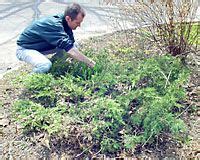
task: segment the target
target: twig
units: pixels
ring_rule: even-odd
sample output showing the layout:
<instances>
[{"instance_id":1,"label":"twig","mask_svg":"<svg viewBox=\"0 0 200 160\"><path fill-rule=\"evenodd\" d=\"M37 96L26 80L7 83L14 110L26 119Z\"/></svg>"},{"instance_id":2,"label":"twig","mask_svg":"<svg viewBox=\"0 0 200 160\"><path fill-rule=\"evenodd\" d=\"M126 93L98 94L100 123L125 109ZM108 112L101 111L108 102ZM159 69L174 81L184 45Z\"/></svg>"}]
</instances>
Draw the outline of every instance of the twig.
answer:
<instances>
[{"instance_id":1,"label":"twig","mask_svg":"<svg viewBox=\"0 0 200 160\"><path fill-rule=\"evenodd\" d=\"M179 114L176 118L178 118L185 112L189 109L192 104L190 104L184 111Z\"/></svg>"},{"instance_id":2,"label":"twig","mask_svg":"<svg viewBox=\"0 0 200 160\"><path fill-rule=\"evenodd\" d=\"M170 70L170 74L169 72L166 83L164 88L166 88L167 83L170 84L169 80L171 73L172 70Z\"/></svg>"},{"instance_id":3,"label":"twig","mask_svg":"<svg viewBox=\"0 0 200 160\"><path fill-rule=\"evenodd\" d=\"M143 146L147 144L147 143L153 135L153 132L152 132L148 139L143 143L142 147L145 147Z\"/></svg>"},{"instance_id":4,"label":"twig","mask_svg":"<svg viewBox=\"0 0 200 160\"><path fill-rule=\"evenodd\" d=\"M92 158L95 158L93 157L97 155L101 152L102 148L101 147L100 150L93 155Z\"/></svg>"},{"instance_id":5,"label":"twig","mask_svg":"<svg viewBox=\"0 0 200 160\"><path fill-rule=\"evenodd\" d=\"M77 158L80 156L92 147L94 144L93 144L84 150L79 154L74 157Z\"/></svg>"},{"instance_id":6,"label":"twig","mask_svg":"<svg viewBox=\"0 0 200 160\"><path fill-rule=\"evenodd\" d=\"M164 88L166 88L167 84L170 84L169 80L171 73L171 69L170 72L167 77L162 71L160 71L166 80L166 82Z\"/></svg>"}]
</instances>

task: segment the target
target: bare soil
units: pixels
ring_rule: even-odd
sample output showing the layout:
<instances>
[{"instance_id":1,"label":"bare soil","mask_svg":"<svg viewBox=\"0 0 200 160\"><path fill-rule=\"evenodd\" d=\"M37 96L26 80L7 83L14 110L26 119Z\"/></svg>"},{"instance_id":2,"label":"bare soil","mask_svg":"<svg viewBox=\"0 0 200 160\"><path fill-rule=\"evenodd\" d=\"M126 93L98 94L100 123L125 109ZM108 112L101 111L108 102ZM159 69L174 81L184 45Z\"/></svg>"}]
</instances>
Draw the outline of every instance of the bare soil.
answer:
<instances>
[{"instance_id":1,"label":"bare soil","mask_svg":"<svg viewBox=\"0 0 200 160\"><path fill-rule=\"evenodd\" d=\"M61 159L73 158L83 153L81 153L75 150L73 152L69 150L63 150L64 147L69 148L73 146L66 146L67 142L56 141L49 142L46 133L23 133L21 126L12 121L12 106L13 102L17 100L21 94L23 90L22 86L17 86L13 85L12 81L19 75L29 72L30 68L29 66L23 66L23 67L4 76L0 81L0 159L4 160L5 159ZM191 139L188 144L183 144L178 142L174 142L170 140L170 138L163 137L156 142L154 146L149 146L146 148L138 148L138 154L134 155L128 158L137 159L143 159L147 158L158 159L200 159L200 130L199 126L200 118L199 119L200 113L198 109L200 105L199 97L200 93L200 77L199 73L194 69L189 82L187 86L184 87L187 89L188 98L187 101L188 107L182 112L182 116L187 124L189 128L188 133ZM127 46L133 46L142 50L148 50L148 52L154 52L161 53L154 46L148 43L133 36L128 32L116 32L116 33L94 38L86 41L80 45L83 47L88 47L94 49L94 52L106 48L115 51L118 47ZM99 155L100 157L105 158L105 155Z\"/></svg>"}]
</instances>

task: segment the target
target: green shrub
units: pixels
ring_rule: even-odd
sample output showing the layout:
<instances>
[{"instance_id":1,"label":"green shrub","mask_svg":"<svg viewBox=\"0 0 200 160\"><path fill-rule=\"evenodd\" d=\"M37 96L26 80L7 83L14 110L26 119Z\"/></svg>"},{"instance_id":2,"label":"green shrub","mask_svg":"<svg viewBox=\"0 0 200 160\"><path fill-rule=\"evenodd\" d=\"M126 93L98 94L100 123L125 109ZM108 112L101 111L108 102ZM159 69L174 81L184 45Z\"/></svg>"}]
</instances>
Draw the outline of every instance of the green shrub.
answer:
<instances>
[{"instance_id":1,"label":"green shrub","mask_svg":"<svg viewBox=\"0 0 200 160\"><path fill-rule=\"evenodd\" d=\"M175 112L176 108L180 109L184 107L180 103L186 96L183 86L187 81L189 73L188 69L182 65L180 60L171 56L159 56L150 58L136 63L132 62L126 62L119 60L119 57L110 55L104 50L98 54L93 55L97 62L97 66L92 70L86 67L80 68L83 64L75 62L70 63L74 68L68 69L67 72L56 77L51 74L42 75L34 74L27 78L24 83L27 89L27 96L23 99L15 103L14 108L14 114L18 121L22 123L24 127L28 130L32 129L46 131L52 134L62 133L67 137L72 134L69 128L75 126L87 133L80 133L79 137L92 137L92 141L86 141L82 142L84 138L80 138L80 149L88 148L88 146L94 146L93 150L101 150L101 153L115 154L123 150L129 152L133 152L138 145L150 144L154 142L155 138L164 132L171 133L174 139L184 139L183 134L187 128L183 121L178 115L181 113ZM92 54L89 50L87 54ZM54 105L49 105L50 101Z\"/></svg>"},{"instance_id":2,"label":"green shrub","mask_svg":"<svg viewBox=\"0 0 200 160\"><path fill-rule=\"evenodd\" d=\"M16 120L18 122L23 126L25 130L27 130L42 131L40 130L46 131L50 134L57 133L60 131L61 131L62 123L62 113L64 113L66 109L64 107L46 108L40 105L28 100L20 100L15 103L13 109L13 113L14 117Z\"/></svg>"},{"instance_id":3,"label":"green shrub","mask_svg":"<svg viewBox=\"0 0 200 160\"><path fill-rule=\"evenodd\" d=\"M30 97L31 97L37 102L41 102L42 105L49 106L55 106L56 96L56 92L55 81L54 77L50 74L44 74L46 75L38 74L30 74L32 75L28 75L24 80L24 85L27 90L27 92L29 92Z\"/></svg>"}]
</instances>

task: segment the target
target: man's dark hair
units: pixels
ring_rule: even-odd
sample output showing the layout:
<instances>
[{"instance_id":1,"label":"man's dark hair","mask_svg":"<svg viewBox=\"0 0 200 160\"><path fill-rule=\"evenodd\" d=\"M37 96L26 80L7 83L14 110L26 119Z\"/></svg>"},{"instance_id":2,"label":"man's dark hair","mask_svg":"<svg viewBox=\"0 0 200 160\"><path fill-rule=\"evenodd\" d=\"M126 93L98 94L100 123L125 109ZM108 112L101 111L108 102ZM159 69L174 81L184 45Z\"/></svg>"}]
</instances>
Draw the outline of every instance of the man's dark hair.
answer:
<instances>
[{"instance_id":1,"label":"man's dark hair","mask_svg":"<svg viewBox=\"0 0 200 160\"><path fill-rule=\"evenodd\" d=\"M73 20L76 19L77 16L80 12L84 18L85 15L85 12L82 7L78 4L76 3L72 3L72 4L67 6L65 10L64 15L65 17L68 16Z\"/></svg>"}]
</instances>

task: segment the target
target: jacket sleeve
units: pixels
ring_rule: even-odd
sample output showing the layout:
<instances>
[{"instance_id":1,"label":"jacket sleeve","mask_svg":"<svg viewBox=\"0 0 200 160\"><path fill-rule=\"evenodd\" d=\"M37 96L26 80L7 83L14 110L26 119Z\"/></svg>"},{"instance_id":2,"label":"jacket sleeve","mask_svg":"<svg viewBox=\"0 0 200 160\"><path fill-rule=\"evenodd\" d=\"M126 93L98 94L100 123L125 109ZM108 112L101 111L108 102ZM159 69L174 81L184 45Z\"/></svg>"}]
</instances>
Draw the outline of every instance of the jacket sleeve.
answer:
<instances>
[{"instance_id":1,"label":"jacket sleeve","mask_svg":"<svg viewBox=\"0 0 200 160\"><path fill-rule=\"evenodd\" d=\"M67 33L64 31L64 27L60 24L59 23L55 23L47 22L45 26L37 26L42 29L41 33L41 37L45 40L52 45L61 49L65 49L67 53L73 46L74 40L72 31L71 30L71 35ZM37 24L40 25L42 24Z\"/></svg>"}]
</instances>

